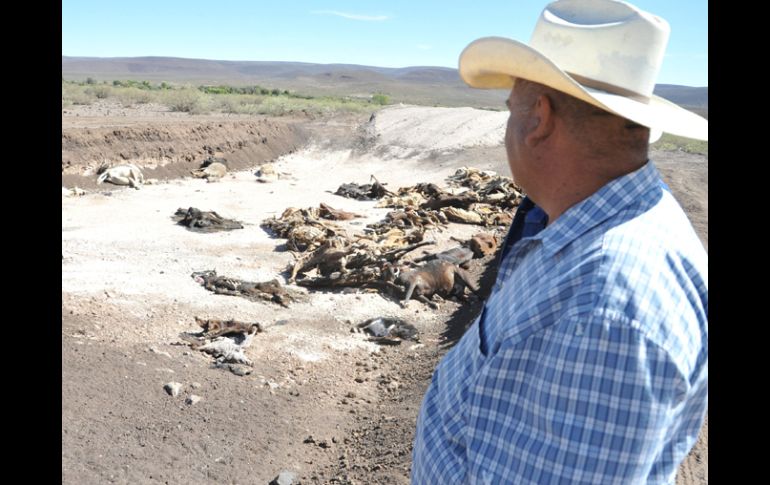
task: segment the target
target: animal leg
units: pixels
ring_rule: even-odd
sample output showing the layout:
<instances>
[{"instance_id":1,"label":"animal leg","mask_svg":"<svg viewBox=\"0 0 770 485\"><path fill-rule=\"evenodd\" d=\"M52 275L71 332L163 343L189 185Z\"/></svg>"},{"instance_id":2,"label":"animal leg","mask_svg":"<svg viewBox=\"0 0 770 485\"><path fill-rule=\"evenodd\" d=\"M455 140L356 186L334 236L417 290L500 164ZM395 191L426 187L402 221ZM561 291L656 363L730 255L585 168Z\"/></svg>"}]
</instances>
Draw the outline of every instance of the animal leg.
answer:
<instances>
[{"instance_id":1,"label":"animal leg","mask_svg":"<svg viewBox=\"0 0 770 485\"><path fill-rule=\"evenodd\" d=\"M425 296L423 295L419 295L415 298L417 299L424 303L428 305L432 308L437 310L439 307L437 303L433 301L432 301Z\"/></svg>"},{"instance_id":2,"label":"animal leg","mask_svg":"<svg viewBox=\"0 0 770 485\"><path fill-rule=\"evenodd\" d=\"M416 277L410 284L407 290L404 298L401 303L402 307L406 306L413 293L415 288L416 288L417 284Z\"/></svg>"},{"instance_id":3,"label":"animal leg","mask_svg":"<svg viewBox=\"0 0 770 485\"><path fill-rule=\"evenodd\" d=\"M470 277L465 271L460 268L455 268L455 274L464 285L469 288L472 293L478 297L478 288L470 281ZM465 292L463 291L461 294Z\"/></svg>"}]
</instances>

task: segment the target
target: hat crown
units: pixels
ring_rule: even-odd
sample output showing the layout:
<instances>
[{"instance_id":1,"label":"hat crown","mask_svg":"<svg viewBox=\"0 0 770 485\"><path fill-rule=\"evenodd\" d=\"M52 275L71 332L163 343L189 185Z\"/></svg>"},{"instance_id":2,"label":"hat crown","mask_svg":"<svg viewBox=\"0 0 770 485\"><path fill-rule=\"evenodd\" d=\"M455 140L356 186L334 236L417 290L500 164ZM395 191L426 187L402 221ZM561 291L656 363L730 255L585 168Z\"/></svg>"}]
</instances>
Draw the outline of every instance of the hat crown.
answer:
<instances>
[{"instance_id":1,"label":"hat crown","mask_svg":"<svg viewBox=\"0 0 770 485\"><path fill-rule=\"evenodd\" d=\"M625 2L614 0L559 0L545 7L538 21L529 44L548 57L563 70L576 77L579 82L589 85L592 80L600 88L610 90L615 87L647 97L651 97L662 62L670 31L670 27L666 21Z\"/></svg>"}]
</instances>

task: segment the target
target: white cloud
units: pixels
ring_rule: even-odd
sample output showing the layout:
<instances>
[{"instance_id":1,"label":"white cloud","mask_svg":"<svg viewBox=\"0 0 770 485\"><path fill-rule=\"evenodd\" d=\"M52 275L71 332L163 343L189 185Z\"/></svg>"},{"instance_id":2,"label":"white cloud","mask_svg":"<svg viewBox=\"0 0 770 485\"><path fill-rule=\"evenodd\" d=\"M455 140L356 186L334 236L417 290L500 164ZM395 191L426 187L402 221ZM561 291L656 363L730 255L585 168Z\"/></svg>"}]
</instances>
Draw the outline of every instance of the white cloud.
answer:
<instances>
[{"instance_id":1,"label":"white cloud","mask_svg":"<svg viewBox=\"0 0 770 485\"><path fill-rule=\"evenodd\" d=\"M382 21L389 20L391 17L384 15L372 16L355 14L342 12L324 10L322 11L316 11L310 12L314 14L327 15L333 15L353 20L370 21Z\"/></svg>"},{"instance_id":2,"label":"white cloud","mask_svg":"<svg viewBox=\"0 0 770 485\"><path fill-rule=\"evenodd\" d=\"M416 47L421 50L428 50L432 49L432 47L431 45L423 44L417 44Z\"/></svg>"}]
</instances>

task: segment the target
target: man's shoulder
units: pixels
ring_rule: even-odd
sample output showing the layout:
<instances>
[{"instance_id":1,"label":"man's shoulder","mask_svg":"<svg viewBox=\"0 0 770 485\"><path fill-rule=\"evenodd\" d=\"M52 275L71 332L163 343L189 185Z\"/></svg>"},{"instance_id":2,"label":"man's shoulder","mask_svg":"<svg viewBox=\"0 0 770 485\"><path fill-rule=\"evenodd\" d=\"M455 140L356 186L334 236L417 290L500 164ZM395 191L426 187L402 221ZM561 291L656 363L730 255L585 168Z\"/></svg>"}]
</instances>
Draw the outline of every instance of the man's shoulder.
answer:
<instances>
[{"instance_id":1,"label":"man's shoulder","mask_svg":"<svg viewBox=\"0 0 770 485\"><path fill-rule=\"evenodd\" d=\"M681 207L668 191L661 191L658 198L653 201L641 201L637 204L632 204L596 229L601 236L601 252L616 271L638 273L639 277L647 276L656 278L669 274L671 270L683 264L693 273L707 274L707 254L691 223Z\"/></svg>"},{"instance_id":2,"label":"man's shoulder","mask_svg":"<svg viewBox=\"0 0 770 485\"><path fill-rule=\"evenodd\" d=\"M707 338L708 290L707 254L683 211L670 194L664 191L662 198L646 210L635 213L633 217L625 217L621 213L613 220L607 221L598 242L601 263L595 275L596 301L593 311L623 319L647 338L660 346L672 355L680 355L690 363L678 362L682 368L690 368L693 363L691 358L699 353Z\"/></svg>"}]
</instances>

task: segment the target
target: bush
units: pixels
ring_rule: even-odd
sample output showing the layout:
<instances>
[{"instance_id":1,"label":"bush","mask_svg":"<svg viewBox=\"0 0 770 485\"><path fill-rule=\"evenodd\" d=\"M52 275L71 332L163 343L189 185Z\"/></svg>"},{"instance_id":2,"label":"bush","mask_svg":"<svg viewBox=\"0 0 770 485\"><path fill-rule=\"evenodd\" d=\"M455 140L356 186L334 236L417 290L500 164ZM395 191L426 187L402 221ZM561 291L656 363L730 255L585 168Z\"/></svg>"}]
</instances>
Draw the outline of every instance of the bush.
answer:
<instances>
[{"instance_id":1,"label":"bush","mask_svg":"<svg viewBox=\"0 0 770 485\"><path fill-rule=\"evenodd\" d=\"M197 89L206 94L213 94L217 95L226 94L230 94L233 92L233 88L228 86L201 86Z\"/></svg>"},{"instance_id":2,"label":"bush","mask_svg":"<svg viewBox=\"0 0 770 485\"><path fill-rule=\"evenodd\" d=\"M238 114L255 114L259 112L259 107L262 101L262 97L254 95L243 95L234 94L230 95L223 95L217 96L212 100L211 109L215 111Z\"/></svg>"},{"instance_id":3,"label":"bush","mask_svg":"<svg viewBox=\"0 0 770 485\"><path fill-rule=\"evenodd\" d=\"M173 111L201 114L213 111L248 115L261 114L277 116L298 112L321 114L331 114L341 112L371 112L375 109L374 104L382 105L390 103L390 98L386 95L379 93L369 99L365 98L321 97L292 93L288 90L269 89L258 86L230 86L224 85L191 87L175 87L165 82L153 86L149 81L117 80L100 84L89 84L81 82L70 82L62 80L62 106L66 107L75 104L92 104L96 99L114 98L126 106L154 102L168 106Z\"/></svg>"},{"instance_id":4,"label":"bush","mask_svg":"<svg viewBox=\"0 0 770 485\"><path fill-rule=\"evenodd\" d=\"M133 87L128 87L126 88L121 88L115 91L115 95L125 107L131 106L135 104L145 104L153 101L153 93Z\"/></svg>"},{"instance_id":5,"label":"bush","mask_svg":"<svg viewBox=\"0 0 770 485\"><path fill-rule=\"evenodd\" d=\"M103 85L99 85L92 88L86 89L86 93L94 96L99 99L106 99L112 95L112 89L108 86Z\"/></svg>"},{"instance_id":6,"label":"bush","mask_svg":"<svg viewBox=\"0 0 770 485\"><path fill-rule=\"evenodd\" d=\"M62 105L68 105L72 104L79 105L87 105L93 103L96 98L91 94L87 93L88 89L76 84L68 83L66 84L62 84Z\"/></svg>"},{"instance_id":7,"label":"bush","mask_svg":"<svg viewBox=\"0 0 770 485\"><path fill-rule=\"evenodd\" d=\"M390 103L390 97L384 94L378 93L372 96L371 101L373 104L382 105L382 106L386 105Z\"/></svg>"},{"instance_id":8,"label":"bush","mask_svg":"<svg viewBox=\"0 0 770 485\"><path fill-rule=\"evenodd\" d=\"M161 103L168 105L172 111L189 112L195 112L201 108L201 94L197 89L187 88L176 90L172 90L162 93Z\"/></svg>"}]
</instances>

